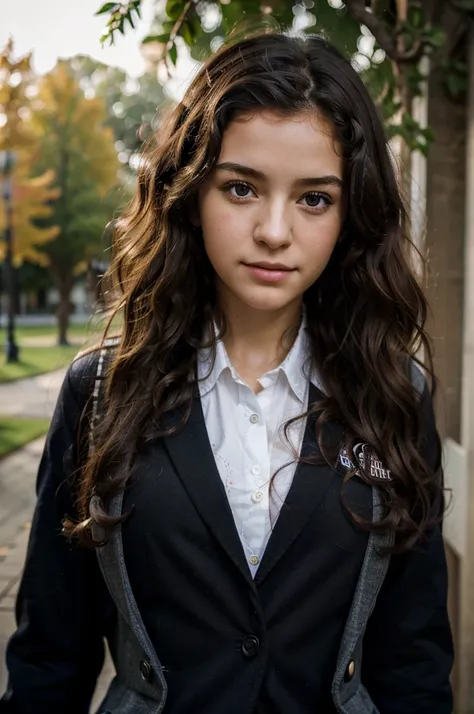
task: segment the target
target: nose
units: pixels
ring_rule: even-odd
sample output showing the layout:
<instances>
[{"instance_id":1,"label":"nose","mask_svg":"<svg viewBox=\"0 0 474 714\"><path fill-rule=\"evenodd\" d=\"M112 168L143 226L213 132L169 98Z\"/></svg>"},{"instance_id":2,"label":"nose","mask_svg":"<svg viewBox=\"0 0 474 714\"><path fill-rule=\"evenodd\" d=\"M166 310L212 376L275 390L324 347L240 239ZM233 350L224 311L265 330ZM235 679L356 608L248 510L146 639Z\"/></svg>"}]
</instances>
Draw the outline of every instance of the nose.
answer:
<instances>
[{"instance_id":1,"label":"nose","mask_svg":"<svg viewBox=\"0 0 474 714\"><path fill-rule=\"evenodd\" d=\"M286 247L292 243L292 228L289 213L282 201L274 201L263 206L255 226L254 233L254 238L255 242L265 245L273 251Z\"/></svg>"}]
</instances>

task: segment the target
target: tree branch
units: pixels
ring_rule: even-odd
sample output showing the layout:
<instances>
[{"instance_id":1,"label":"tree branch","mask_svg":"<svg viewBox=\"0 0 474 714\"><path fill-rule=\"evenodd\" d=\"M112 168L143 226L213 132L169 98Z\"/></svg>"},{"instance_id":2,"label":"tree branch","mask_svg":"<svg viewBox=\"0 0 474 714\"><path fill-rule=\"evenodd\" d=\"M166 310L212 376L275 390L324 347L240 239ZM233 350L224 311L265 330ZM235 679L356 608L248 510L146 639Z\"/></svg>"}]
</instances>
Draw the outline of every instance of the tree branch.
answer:
<instances>
[{"instance_id":1,"label":"tree branch","mask_svg":"<svg viewBox=\"0 0 474 714\"><path fill-rule=\"evenodd\" d=\"M175 23L170 34L170 42L174 41L179 32L180 29L192 5L195 0L188 0L186 3L180 16Z\"/></svg>"},{"instance_id":2,"label":"tree branch","mask_svg":"<svg viewBox=\"0 0 474 714\"><path fill-rule=\"evenodd\" d=\"M168 51L172 48L175 41L191 7L194 4L196 4L197 0L187 0L180 15L174 24L169 36L168 40L163 46L159 61L165 61L165 65L167 66L167 61Z\"/></svg>"}]
</instances>

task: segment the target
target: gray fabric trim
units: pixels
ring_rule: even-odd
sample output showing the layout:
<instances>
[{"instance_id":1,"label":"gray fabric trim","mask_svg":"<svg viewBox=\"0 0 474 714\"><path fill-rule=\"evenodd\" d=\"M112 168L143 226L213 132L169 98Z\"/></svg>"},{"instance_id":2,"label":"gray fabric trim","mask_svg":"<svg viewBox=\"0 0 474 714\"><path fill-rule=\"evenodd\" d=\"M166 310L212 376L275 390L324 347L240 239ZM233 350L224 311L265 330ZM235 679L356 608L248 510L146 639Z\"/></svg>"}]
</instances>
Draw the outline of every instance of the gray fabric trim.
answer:
<instances>
[{"instance_id":1,"label":"gray fabric trim","mask_svg":"<svg viewBox=\"0 0 474 714\"><path fill-rule=\"evenodd\" d=\"M95 714L155 714L156 710L156 702L145 695L128 686L123 680L121 676L116 676L112 681L105 696Z\"/></svg>"},{"instance_id":2,"label":"gray fabric trim","mask_svg":"<svg viewBox=\"0 0 474 714\"><path fill-rule=\"evenodd\" d=\"M156 710L156 714L162 711L164 706L167 692L167 685L160 662L146 630L131 587L124 558L121 526L117 526L107 543L96 551L102 573L110 593L120 614L128 625L143 651L144 655L151 665L158 679L143 685L147 695L159 700L160 704ZM122 515L123 491L112 500L108 512L110 516L115 517ZM125 642L117 641L117 648L124 646ZM135 665L139 667L139 661Z\"/></svg>"},{"instance_id":3,"label":"gray fabric trim","mask_svg":"<svg viewBox=\"0 0 474 714\"><path fill-rule=\"evenodd\" d=\"M150 710L154 714L160 714L165 705L167 690L167 685L161 665L146 630L134 596L129 579L124 557L121 528L119 524L115 529L105 545L96 549L99 565L106 584L117 608L119 615L125 622L143 651L143 659L147 659L151 665L155 674L154 681L148 682L138 679L140 683L139 690L157 702L156 709ZM103 381L101 377L106 352L106 348L101 351L98 364L92 407L97 418L100 408ZM122 516L123 492L119 492L112 500L109 506L108 515L112 517ZM119 650L126 647L128 637L123 627L119 627L117 644L113 649ZM94 540L102 540L99 529L93 530ZM121 653L117 651L115 659L121 661ZM135 665L138 669L140 662L136 661Z\"/></svg>"},{"instance_id":4,"label":"gray fabric trim","mask_svg":"<svg viewBox=\"0 0 474 714\"><path fill-rule=\"evenodd\" d=\"M364 686L359 681L358 686L353 695L344 704L342 709L338 710L348 714L381 714L375 706L369 694Z\"/></svg>"},{"instance_id":5,"label":"gray fabric trim","mask_svg":"<svg viewBox=\"0 0 474 714\"><path fill-rule=\"evenodd\" d=\"M394 532L380 533L370 532L366 552L340 646L336 668L332 686L332 694L334 703L340 714L350 714L356 710L347 705L350 697L354 696L353 687L344 687L344 677L351 660L355 661L356 671L359 677L362 655L361 642L367 623L375 605L376 599L385 577L389 565L390 555L382 552L386 548L392 546L394 541ZM382 513L381 497L378 490L373 487L373 522L381 521ZM357 714L376 711L372 703L372 708L357 709ZM360 692L360 682L355 693Z\"/></svg>"},{"instance_id":6,"label":"gray fabric trim","mask_svg":"<svg viewBox=\"0 0 474 714\"><path fill-rule=\"evenodd\" d=\"M421 394L423 393L426 383L426 379L421 369L416 362L412 359L410 362L411 380L413 385L417 391Z\"/></svg>"}]
</instances>

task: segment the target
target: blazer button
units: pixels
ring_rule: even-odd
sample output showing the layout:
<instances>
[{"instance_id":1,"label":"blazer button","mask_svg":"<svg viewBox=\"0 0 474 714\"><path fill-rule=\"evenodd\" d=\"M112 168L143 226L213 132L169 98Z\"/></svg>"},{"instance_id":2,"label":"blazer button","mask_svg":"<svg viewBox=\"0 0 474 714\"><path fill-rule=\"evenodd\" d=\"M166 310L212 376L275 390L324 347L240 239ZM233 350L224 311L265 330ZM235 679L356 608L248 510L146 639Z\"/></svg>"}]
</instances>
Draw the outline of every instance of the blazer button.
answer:
<instances>
[{"instance_id":1,"label":"blazer button","mask_svg":"<svg viewBox=\"0 0 474 714\"><path fill-rule=\"evenodd\" d=\"M347 678L351 680L354 675L355 671L355 662L352 660L351 660L347 668Z\"/></svg>"},{"instance_id":2,"label":"blazer button","mask_svg":"<svg viewBox=\"0 0 474 714\"><path fill-rule=\"evenodd\" d=\"M254 635L250 635L245 637L242 643L242 651L245 656L249 658L252 658L256 656L258 652L260 647L260 643L258 638Z\"/></svg>"},{"instance_id":3,"label":"blazer button","mask_svg":"<svg viewBox=\"0 0 474 714\"><path fill-rule=\"evenodd\" d=\"M139 666L142 678L147 682L151 682L153 677L153 673L152 668L149 662L145 660L141 660L140 664Z\"/></svg>"}]
</instances>

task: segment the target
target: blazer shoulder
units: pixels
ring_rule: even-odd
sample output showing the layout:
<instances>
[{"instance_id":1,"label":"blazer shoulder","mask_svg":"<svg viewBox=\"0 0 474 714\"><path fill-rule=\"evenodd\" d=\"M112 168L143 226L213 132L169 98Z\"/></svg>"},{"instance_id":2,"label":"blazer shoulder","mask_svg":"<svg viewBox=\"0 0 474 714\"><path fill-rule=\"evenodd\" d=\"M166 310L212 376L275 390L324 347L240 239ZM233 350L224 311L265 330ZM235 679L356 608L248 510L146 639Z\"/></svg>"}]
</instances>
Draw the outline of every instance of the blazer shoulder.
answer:
<instances>
[{"instance_id":1,"label":"blazer shoulder","mask_svg":"<svg viewBox=\"0 0 474 714\"><path fill-rule=\"evenodd\" d=\"M111 358L119 342L119 338L110 338L105 341L104 345L98 345L78 353L71 364L67 372L66 377L67 384L72 393L81 401L86 397L90 395L93 389L96 379L103 378L105 371L104 366L105 362Z\"/></svg>"}]
</instances>

